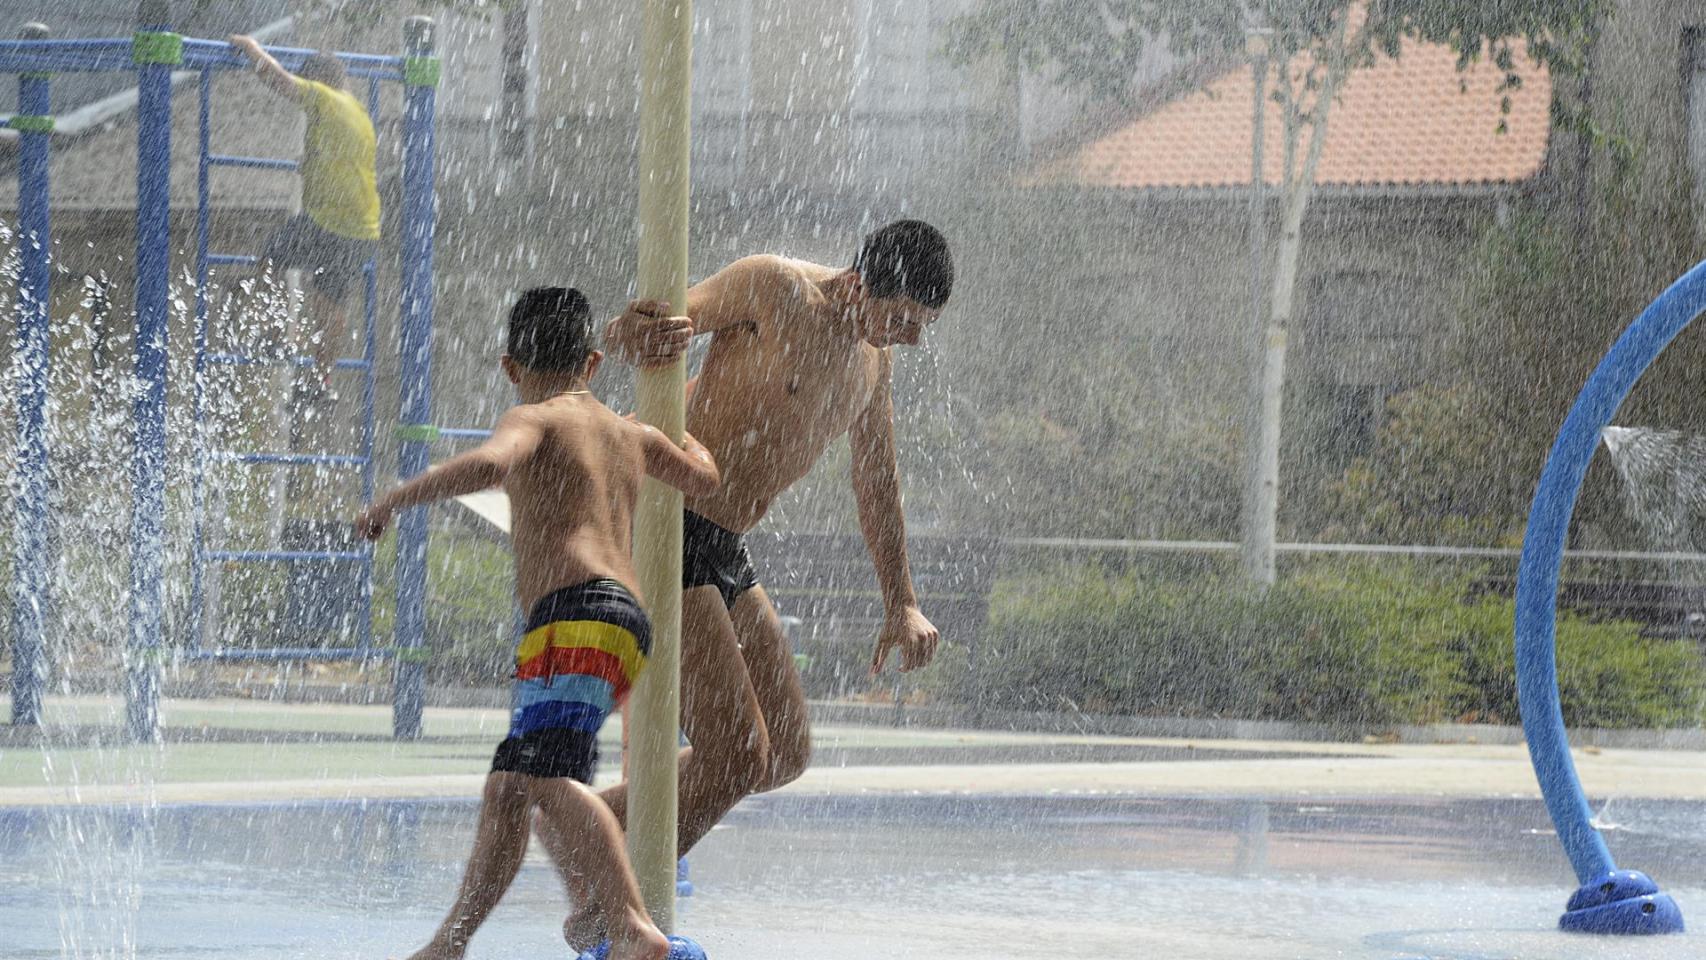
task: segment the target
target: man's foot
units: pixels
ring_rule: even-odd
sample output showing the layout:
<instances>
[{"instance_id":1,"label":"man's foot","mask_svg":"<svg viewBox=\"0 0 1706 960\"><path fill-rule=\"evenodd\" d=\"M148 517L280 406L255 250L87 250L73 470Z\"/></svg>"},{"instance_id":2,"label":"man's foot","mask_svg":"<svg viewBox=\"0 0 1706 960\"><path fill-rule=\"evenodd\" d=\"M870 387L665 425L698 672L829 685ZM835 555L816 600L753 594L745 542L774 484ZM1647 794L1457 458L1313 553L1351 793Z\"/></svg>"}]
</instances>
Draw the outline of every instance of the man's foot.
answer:
<instances>
[{"instance_id":1,"label":"man's foot","mask_svg":"<svg viewBox=\"0 0 1706 960\"><path fill-rule=\"evenodd\" d=\"M608 926L602 912L592 903L580 903L564 922L563 929L564 940L577 956L592 949L606 939Z\"/></svg>"},{"instance_id":2,"label":"man's foot","mask_svg":"<svg viewBox=\"0 0 1706 960\"><path fill-rule=\"evenodd\" d=\"M608 960L666 960L670 951L670 943L643 912L630 907L624 910L620 921L612 925Z\"/></svg>"}]
</instances>

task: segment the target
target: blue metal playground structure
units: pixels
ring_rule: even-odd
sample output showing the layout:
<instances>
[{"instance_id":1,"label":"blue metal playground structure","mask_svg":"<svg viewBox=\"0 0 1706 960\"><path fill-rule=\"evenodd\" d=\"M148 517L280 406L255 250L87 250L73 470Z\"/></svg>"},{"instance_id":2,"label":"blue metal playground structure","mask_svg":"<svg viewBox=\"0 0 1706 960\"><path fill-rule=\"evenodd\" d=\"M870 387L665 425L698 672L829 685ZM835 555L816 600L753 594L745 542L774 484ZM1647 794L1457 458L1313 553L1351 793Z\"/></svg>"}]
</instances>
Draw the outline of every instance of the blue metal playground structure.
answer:
<instances>
[{"instance_id":1,"label":"blue metal playground structure","mask_svg":"<svg viewBox=\"0 0 1706 960\"><path fill-rule=\"evenodd\" d=\"M210 266L255 264L257 257L209 251L210 172L221 165L293 172L294 160L216 154L210 141L212 76L249 65L227 42L182 37L171 31L167 4L142 0L137 32L129 38L51 40L41 25L27 26L18 41L0 42L0 72L19 74L19 109L9 124L19 132L19 230L18 350L24 371L19 397L14 598L13 724L41 723L51 546L48 541L49 465L45 417L50 368L51 224L49 144L52 133L51 77L54 73L135 70L137 82L136 375L127 658L127 728L134 739L158 737L159 672L163 663L175 659L395 660L394 733L400 739L420 736L423 701L427 518L424 509L409 510L398 519L395 636L390 647L371 644L372 550L208 551L203 542L203 475L210 459L269 466L359 469L364 497L373 487L376 269L371 260L365 267L362 357L336 361L340 369L360 371L362 420L356 455L206 451L199 439L195 446L189 643L164 645L163 547L171 239L169 233L173 72L194 71L199 82L199 149L195 261L194 403L197 423L203 416L203 376L209 365L250 365L273 361L209 350L207 289ZM366 80L369 112L376 116L381 82L400 82L404 88L400 278L401 412L399 471L404 478L425 470L432 441L484 432L431 427L431 352L433 319L434 127L436 89L440 71L430 18L416 17L405 23L403 56L338 53L352 77ZM200 644L204 566L210 562L351 564L359 571L361 586L355 646L336 649L203 649ZM315 50L267 48L286 69L297 69Z\"/></svg>"},{"instance_id":2,"label":"blue metal playground structure","mask_svg":"<svg viewBox=\"0 0 1706 960\"><path fill-rule=\"evenodd\" d=\"M1571 517L1599 438L1638 380L1665 347L1706 309L1706 265L1699 264L1666 290L1625 330L1589 378L1565 420L1548 457L1530 510L1518 575L1515 627L1517 681L1524 731L1533 764L1555 829L1581 886L1569 900L1559 925L1564 929L1591 933L1634 934L1682 932L1684 924L1680 909L1650 878L1636 871L1619 870L1597 827L1570 755L1557 681L1556 646L1556 604L1560 569Z\"/></svg>"}]
</instances>

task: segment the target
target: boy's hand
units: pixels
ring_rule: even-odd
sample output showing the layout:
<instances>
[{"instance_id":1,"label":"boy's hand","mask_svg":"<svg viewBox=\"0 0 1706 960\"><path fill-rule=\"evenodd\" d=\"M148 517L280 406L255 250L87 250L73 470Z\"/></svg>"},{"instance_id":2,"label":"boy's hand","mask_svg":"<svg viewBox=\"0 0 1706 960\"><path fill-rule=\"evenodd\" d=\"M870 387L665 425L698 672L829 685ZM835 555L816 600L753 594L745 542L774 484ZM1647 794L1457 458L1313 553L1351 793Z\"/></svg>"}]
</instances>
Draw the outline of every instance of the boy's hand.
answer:
<instances>
[{"instance_id":1,"label":"boy's hand","mask_svg":"<svg viewBox=\"0 0 1706 960\"><path fill-rule=\"evenodd\" d=\"M241 51L252 54L260 49L259 43L252 37L248 35L238 34L233 34L228 39L229 43Z\"/></svg>"},{"instance_id":2,"label":"boy's hand","mask_svg":"<svg viewBox=\"0 0 1706 960\"><path fill-rule=\"evenodd\" d=\"M373 541L379 539L388 527L390 522L392 511L390 507L381 503L377 503L370 506L355 519L354 524L357 534L366 540Z\"/></svg>"},{"instance_id":3,"label":"boy's hand","mask_svg":"<svg viewBox=\"0 0 1706 960\"><path fill-rule=\"evenodd\" d=\"M933 660L939 640L939 632L916 606L909 605L890 612L886 617L878 638L870 672L874 676L880 673L891 650L898 650L900 654L899 670L906 672L926 666Z\"/></svg>"},{"instance_id":4,"label":"boy's hand","mask_svg":"<svg viewBox=\"0 0 1706 960\"><path fill-rule=\"evenodd\" d=\"M685 353L693 335L693 321L686 316L670 315L670 303L658 300L633 300L628 307L607 329L607 336L622 358L641 368L655 368L670 365Z\"/></svg>"}]
</instances>

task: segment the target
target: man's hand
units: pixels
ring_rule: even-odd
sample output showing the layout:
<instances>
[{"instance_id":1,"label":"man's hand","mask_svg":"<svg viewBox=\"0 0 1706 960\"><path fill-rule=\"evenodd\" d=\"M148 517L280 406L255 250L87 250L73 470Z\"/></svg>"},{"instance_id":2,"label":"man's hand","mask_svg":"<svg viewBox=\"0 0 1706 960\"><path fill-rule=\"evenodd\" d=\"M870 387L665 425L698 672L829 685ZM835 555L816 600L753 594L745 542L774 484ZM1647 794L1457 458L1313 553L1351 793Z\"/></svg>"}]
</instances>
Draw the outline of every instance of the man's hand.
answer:
<instances>
[{"instance_id":1,"label":"man's hand","mask_svg":"<svg viewBox=\"0 0 1706 960\"><path fill-rule=\"evenodd\" d=\"M252 36L241 34L234 34L228 37L228 42L240 51L252 57L261 51L261 46Z\"/></svg>"},{"instance_id":2,"label":"man's hand","mask_svg":"<svg viewBox=\"0 0 1706 960\"><path fill-rule=\"evenodd\" d=\"M669 366L685 353L693 335L693 323L689 317L670 314L670 305L667 301L649 300L633 300L625 311L605 328L607 342L623 360L643 369Z\"/></svg>"},{"instance_id":3,"label":"man's hand","mask_svg":"<svg viewBox=\"0 0 1706 960\"><path fill-rule=\"evenodd\" d=\"M392 508L382 503L376 503L371 505L355 519L354 524L357 534L366 540L374 541L380 538L388 527L392 516Z\"/></svg>"},{"instance_id":4,"label":"man's hand","mask_svg":"<svg viewBox=\"0 0 1706 960\"><path fill-rule=\"evenodd\" d=\"M891 650L898 650L900 654L900 671L905 672L926 666L934 659L939 639L939 633L917 606L907 606L888 613L880 631L871 665L872 676L880 673Z\"/></svg>"}]
</instances>

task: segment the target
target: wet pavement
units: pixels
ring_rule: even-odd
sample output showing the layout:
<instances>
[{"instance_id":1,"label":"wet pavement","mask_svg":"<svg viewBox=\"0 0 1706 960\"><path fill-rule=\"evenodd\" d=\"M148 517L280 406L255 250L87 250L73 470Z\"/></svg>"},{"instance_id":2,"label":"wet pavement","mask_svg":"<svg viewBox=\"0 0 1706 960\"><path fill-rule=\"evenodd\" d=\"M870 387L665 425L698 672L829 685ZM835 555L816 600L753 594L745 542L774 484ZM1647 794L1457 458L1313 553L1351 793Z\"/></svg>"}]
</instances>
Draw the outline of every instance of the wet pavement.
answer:
<instances>
[{"instance_id":1,"label":"wet pavement","mask_svg":"<svg viewBox=\"0 0 1706 960\"><path fill-rule=\"evenodd\" d=\"M1552 930L1573 882L1538 801L1524 798L1390 801L1194 797L796 794L755 798L739 807L690 858L697 894L681 903L681 928L718 960L1025 957L1308 958L1679 958L1706 955L1698 934L1630 941L1568 937ZM70 806L0 809L0 958L111 957L254 960L399 956L420 944L450 900L470 843L475 805L455 799L103 808ZM1651 873L1698 924L1706 914L1706 802L1657 799L1616 800L1602 813L1619 864ZM556 933L565 903L553 870L534 848L515 888L469 951L472 958L566 957Z\"/></svg>"}]
</instances>

